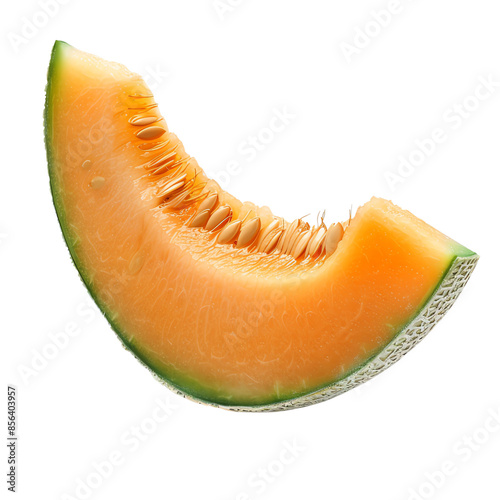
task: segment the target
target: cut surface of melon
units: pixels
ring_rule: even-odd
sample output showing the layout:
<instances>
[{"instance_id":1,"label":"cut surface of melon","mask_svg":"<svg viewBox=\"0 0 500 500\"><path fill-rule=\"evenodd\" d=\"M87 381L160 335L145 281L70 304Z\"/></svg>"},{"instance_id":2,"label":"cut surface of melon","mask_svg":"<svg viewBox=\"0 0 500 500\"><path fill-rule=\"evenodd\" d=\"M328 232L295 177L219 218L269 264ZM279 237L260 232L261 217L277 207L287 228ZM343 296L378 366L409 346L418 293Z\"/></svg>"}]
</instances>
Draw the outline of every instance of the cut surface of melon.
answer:
<instances>
[{"instance_id":1,"label":"cut surface of melon","mask_svg":"<svg viewBox=\"0 0 500 500\"><path fill-rule=\"evenodd\" d=\"M476 264L477 255L390 202L376 197L361 207L351 220L327 227L323 221L314 228L301 221L289 222L272 214L267 208L239 202L207 177L196 161L187 154L178 138L171 133L143 79L119 64L108 62L56 41L49 68L45 115L45 132L51 187L58 217L72 257L86 286L124 343L149 368L178 393L209 404L240 410L276 410L307 405L333 396L363 382L393 363L419 341L454 302Z\"/></svg>"}]
</instances>

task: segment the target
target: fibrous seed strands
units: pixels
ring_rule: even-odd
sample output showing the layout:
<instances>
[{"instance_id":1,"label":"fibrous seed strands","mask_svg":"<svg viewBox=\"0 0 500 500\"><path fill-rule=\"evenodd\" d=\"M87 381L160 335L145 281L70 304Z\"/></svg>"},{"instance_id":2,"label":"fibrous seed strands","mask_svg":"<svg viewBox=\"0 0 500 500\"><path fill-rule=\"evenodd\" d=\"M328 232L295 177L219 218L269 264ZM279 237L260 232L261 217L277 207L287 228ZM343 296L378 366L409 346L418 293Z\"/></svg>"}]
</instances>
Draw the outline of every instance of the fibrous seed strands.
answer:
<instances>
[{"instance_id":1,"label":"fibrous seed strands","mask_svg":"<svg viewBox=\"0 0 500 500\"><path fill-rule=\"evenodd\" d=\"M290 223L279 217L274 217L272 221L263 227L261 218L257 215L247 220L248 213L241 219L236 218L230 205L220 205L220 193L214 188L209 189L206 182L196 182L198 171L195 166L194 172L188 172L188 167L192 158L178 155L178 142L167 151L159 154L143 166L146 171L149 182L156 186L155 196L162 199L160 208L166 210L181 210L197 204L194 212L186 223L190 229L218 233L216 243L222 245L232 245L236 248L245 248L249 251L259 253L289 255L295 259L318 259L324 256L328 257L334 253L344 234L344 226L340 223L333 224L327 228L324 222L324 212L318 216L318 226L311 227L301 219L297 219ZM161 117L144 114L136 114L128 121L135 130L135 136L142 141L138 146L142 151L151 151L167 147L171 140L166 129L161 126ZM140 108L133 108L138 111L150 112L157 105L150 105ZM151 97L137 95L133 98L144 98ZM154 143L158 138L162 138L162 142Z\"/></svg>"}]
</instances>

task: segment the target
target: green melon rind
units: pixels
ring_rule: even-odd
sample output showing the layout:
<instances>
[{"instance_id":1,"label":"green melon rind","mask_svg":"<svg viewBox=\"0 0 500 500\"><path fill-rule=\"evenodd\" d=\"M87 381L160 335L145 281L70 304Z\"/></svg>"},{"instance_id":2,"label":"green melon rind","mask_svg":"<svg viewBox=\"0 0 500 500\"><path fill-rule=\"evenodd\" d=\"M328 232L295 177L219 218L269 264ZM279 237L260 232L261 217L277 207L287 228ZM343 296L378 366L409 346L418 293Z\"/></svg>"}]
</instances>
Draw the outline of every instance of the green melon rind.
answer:
<instances>
[{"instance_id":1,"label":"green melon rind","mask_svg":"<svg viewBox=\"0 0 500 500\"><path fill-rule=\"evenodd\" d=\"M414 318L377 354L341 379L298 396L288 397L284 394L280 398L272 397L270 402L264 404L232 405L227 403L228 398L224 397L200 383L186 376L183 381L180 376L178 384L171 381L141 352L140 347L129 340L116 321L115 316L99 298L98 293L93 289L91 277L86 274L78 258L75 247L75 239L66 220L63 204L58 193L57 177L54 173L55 162L52 147L52 100L56 91L55 85L58 66L62 58L63 50L72 46L58 40L54 45L49 66L44 115L44 131L51 190L59 223L73 262L85 286L124 346L128 350L162 383L175 393L193 401L228 410L252 412L267 412L284 410L307 406L335 397L369 380L392 365L418 343L433 327L450 308L467 282L479 258L476 254L461 246L456 249L456 254L441 281Z\"/></svg>"}]
</instances>

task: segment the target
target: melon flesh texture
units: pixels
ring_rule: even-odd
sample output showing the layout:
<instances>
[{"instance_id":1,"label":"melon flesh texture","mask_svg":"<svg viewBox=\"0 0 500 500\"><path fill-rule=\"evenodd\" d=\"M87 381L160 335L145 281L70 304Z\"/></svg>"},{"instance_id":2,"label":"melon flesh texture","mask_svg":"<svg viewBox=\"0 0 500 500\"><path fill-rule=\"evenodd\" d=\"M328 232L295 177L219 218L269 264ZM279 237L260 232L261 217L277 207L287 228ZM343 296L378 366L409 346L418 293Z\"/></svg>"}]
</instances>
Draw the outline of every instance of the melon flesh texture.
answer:
<instances>
[{"instance_id":1,"label":"melon flesh texture","mask_svg":"<svg viewBox=\"0 0 500 500\"><path fill-rule=\"evenodd\" d=\"M79 51L62 42L56 42L51 59L46 107L46 139L52 192L59 220L73 259L87 287L126 346L171 387L195 399L222 406L235 407L270 405L311 394L355 372L383 350L423 309L456 259L475 254L390 202L375 197L357 211L334 255L309 264L284 255L282 259L215 243L212 233L185 225L196 211L196 205L183 211L160 211L143 165L170 151L192 168L199 168L173 134L148 142L135 136L139 129L128 122L135 114L144 112L161 117L151 93L141 77L118 65ZM226 195L236 215L242 204ZM197 181L208 181L200 169ZM156 124L168 131L164 119ZM158 149L144 149L155 143Z\"/></svg>"}]
</instances>

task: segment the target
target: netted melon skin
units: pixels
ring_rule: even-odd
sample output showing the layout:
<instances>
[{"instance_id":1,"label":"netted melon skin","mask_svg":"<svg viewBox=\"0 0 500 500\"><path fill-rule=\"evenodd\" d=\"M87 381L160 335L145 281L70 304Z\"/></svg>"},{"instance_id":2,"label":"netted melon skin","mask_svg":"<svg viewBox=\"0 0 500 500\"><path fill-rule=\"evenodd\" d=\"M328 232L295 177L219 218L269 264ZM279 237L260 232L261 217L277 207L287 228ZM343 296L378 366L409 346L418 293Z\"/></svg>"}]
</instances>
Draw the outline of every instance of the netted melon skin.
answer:
<instances>
[{"instance_id":1,"label":"netted melon skin","mask_svg":"<svg viewBox=\"0 0 500 500\"><path fill-rule=\"evenodd\" d=\"M377 355L352 374L315 392L293 399L266 405L252 406L228 406L198 399L178 389L152 372L160 381L175 393L185 398L219 408L239 412L272 412L281 411L304 407L322 402L344 393L368 381L385 370L398 361L422 340L448 311L457 299L470 277L477 264L479 258L478 254L466 257L456 257L441 282L420 313Z\"/></svg>"}]
</instances>

